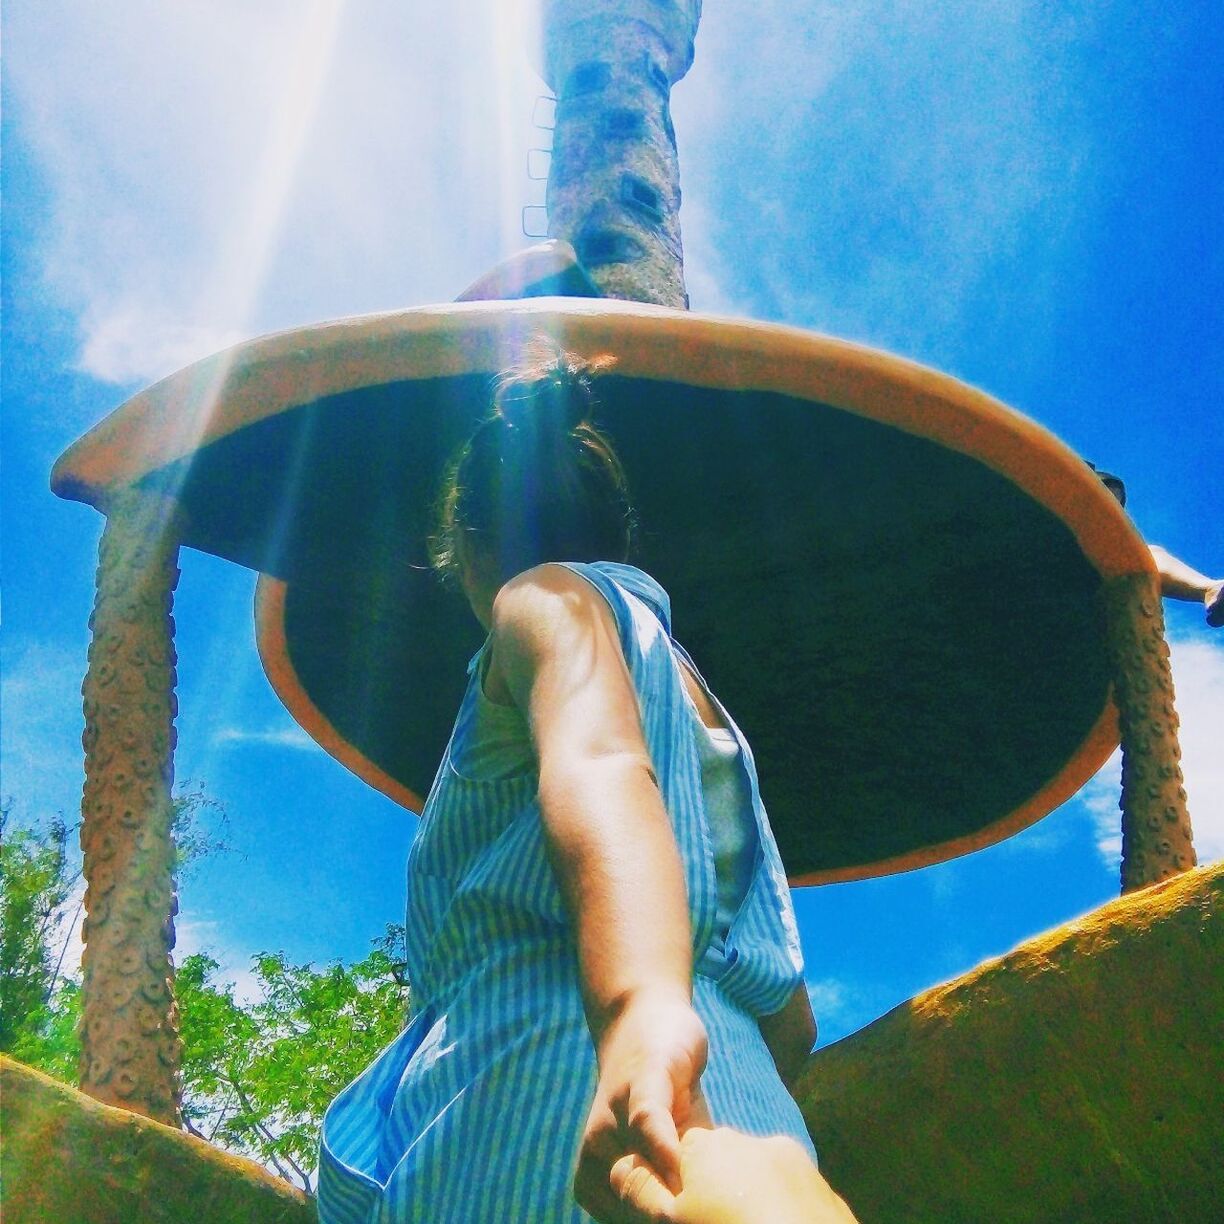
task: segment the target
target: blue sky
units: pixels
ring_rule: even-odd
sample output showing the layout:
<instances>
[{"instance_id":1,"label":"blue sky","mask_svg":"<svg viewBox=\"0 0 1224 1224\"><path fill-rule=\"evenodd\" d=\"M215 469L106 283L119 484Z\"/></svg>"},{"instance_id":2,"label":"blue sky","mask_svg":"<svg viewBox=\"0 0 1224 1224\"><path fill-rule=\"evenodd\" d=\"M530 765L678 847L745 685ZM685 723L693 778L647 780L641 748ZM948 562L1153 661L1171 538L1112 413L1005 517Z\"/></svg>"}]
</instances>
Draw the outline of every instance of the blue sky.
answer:
<instances>
[{"instance_id":1,"label":"blue sky","mask_svg":"<svg viewBox=\"0 0 1224 1224\"><path fill-rule=\"evenodd\" d=\"M1142 532L1208 572L1224 569L1218 502L1224 443L1221 397L1221 27L1211 5L965 0L785 4L775 0L725 0L705 6L694 68L672 95L685 199L681 215L693 309L802 325L889 349L960 376L1038 419L1090 460L1124 475ZM511 3L471 0L448 6L359 0L125 0L107 5L11 0L4 8L3 724L1 789L29 816L79 804L80 701L100 516L47 492L50 464L80 433L146 383L240 338L325 319L446 299L521 244L520 210L543 199L527 172L534 99L545 91L528 66L526 21ZM403 861L415 822L311 745L269 691L253 647L251 574L204 555L185 552L176 608L180 662L179 779L200 782L228 809L236 854L208 865L183 888L179 950L209 947L240 982L251 952L282 947L295 959L355 958L403 909ZM949 864L878 881L799 891L796 898L823 1040L835 1039L897 1003L1117 894L1117 768L1115 762L1077 799L1012 841ZM1224 855L1224 635L1205 630L1198 609L1168 605L1189 795L1201 859Z\"/></svg>"}]
</instances>

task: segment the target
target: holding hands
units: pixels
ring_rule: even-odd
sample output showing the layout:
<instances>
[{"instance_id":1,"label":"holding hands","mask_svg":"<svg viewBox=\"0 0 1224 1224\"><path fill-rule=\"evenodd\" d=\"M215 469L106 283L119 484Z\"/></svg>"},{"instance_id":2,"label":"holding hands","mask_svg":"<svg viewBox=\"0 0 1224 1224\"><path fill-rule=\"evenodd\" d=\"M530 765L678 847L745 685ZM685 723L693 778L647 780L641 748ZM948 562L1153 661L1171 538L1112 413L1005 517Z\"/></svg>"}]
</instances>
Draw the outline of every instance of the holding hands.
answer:
<instances>
[{"instance_id":1,"label":"holding hands","mask_svg":"<svg viewBox=\"0 0 1224 1224\"><path fill-rule=\"evenodd\" d=\"M657 991L636 996L602 1031L597 1040L600 1079L584 1133L575 1182L575 1198L601 1224L855 1224L854 1214L830 1188L802 1146L788 1137L761 1138L714 1126L699 1087L708 1052L704 1027L684 992Z\"/></svg>"},{"instance_id":2,"label":"holding hands","mask_svg":"<svg viewBox=\"0 0 1224 1224\"><path fill-rule=\"evenodd\" d=\"M709 1125L709 1116L700 1093L699 1079L707 1059L706 1031L683 990L656 989L633 996L621 1012L607 1024L597 1038L599 1077L594 1101L583 1136L575 1182L575 1196L582 1207L606 1224L630 1223L657 1218L625 1204L609 1183L613 1168L625 1157L634 1157L672 1194L681 1190L681 1134L692 1125Z\"/></svg>"},{"instance_id":3,"label":"holding hands","mask_svg":"<svg viewBox=\"0 0 1224 1224\"><path fill-rule=\"evenodd\" d=\"M637 1156L626 1156L613 1167L610 1183L621 1201L622 1216L611 1218L648 1224L856 1224L855 1216L819 1173L806 1151L791 1137L758 1138L727 1128L695 1127L686 1131L680 1143L682 1190L675 1196Z\"/></svg>"}]
</instances>

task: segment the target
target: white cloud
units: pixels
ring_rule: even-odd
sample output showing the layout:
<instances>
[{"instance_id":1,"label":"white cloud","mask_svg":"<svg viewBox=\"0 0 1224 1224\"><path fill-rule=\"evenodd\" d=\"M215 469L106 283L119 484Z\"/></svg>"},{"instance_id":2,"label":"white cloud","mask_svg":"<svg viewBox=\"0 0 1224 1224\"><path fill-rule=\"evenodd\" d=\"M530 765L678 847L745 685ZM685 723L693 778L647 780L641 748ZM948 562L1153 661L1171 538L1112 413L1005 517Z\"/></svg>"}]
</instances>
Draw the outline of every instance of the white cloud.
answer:
<instances>
[{"instance_id":1,"label":"white cloud","mask_svg":"<svg viewBox=\"0 0 1224 1224\"><path fill-rule=\"evenodd\" d=\"M833 1023L841 1017L848 1007L847 991L845 984L835 979L828 978L814 981L809 979L805 982L812 1005L813 1011L819 1021L823 1020Z\"/></svg>"},{"instance_id":2,"label":"white cloud","mask_svg":"<svg viewBox=\"0 0 1224 1224\"><path fill-rule=\"evenodd\" d=\"M194 324L167 318L164 312L138 303L115 305L106 310L94 307L84 323L84 338L78 361L78 369L101 381L122 384L152 381L239 342L246 337L237 330L223 330L208 324Z\"/></svg>"},{"instance_id":3,"label":"white cloud","mask_svg":"<svg viewBox=\"0 0 1224 1224\"><path fill-rule=\"evenodd\" d=\"M47 1L6 10L6 77L25 140L51 188L41 256L47 289L81 321L80 367L100 380L143 381L241 336L342 315L448 298L501 255L523 243L518 209L529 200L525 150L540 137L529 127L533 100L543 90L529 67L522 27L505 0L433 7L423 39L420 13L396 0L351 4L341 0L211 0L207 5L130 0L119 6Z\"/></svg>"},{"instance_id":4,"label":"white cloud","mask_svg":"<svg viewBox=\"0 0 1224 1224\"><path fill-rule=\"evenodd\" d=\"M1120 867L1121 853L1121 818L1119 804L1121 789L1121 751L1117 750L1077 796L1077 800L1087 811L1092 821L1098 850L1107 866L1116 871Z\"/></svg>"},{"instance_id":5,"label":"white cloud","mask_svg":"<svg viewBox=\"0 0 1224 1224\"><path fill-rule=\"evenodd\" d=\"M692 280L694 306L743 301L749 313L866 340L944 365L983 327L981 287L1032 238L1049 256L1011 269L1009 291L1025 306L1028 344L1048 344L1049 312L1036 310L1075 251L1074 240L1094 204L1095 188L1086 171L1088 134L1076 102L1075 56L1063 55L1074 18L1060 23L1058 43L1040 37L1025 0L941 4L853 2L807 6L800 21L791 6L765 7L746 20L743 5L706 6L693 71L674 94L685 185L685 246L701 273ZM718 206L703 213L693 206L708 199Z\"/></svg>"},{"instance_id":6,"label":"white cloud","mask_svg":"<svg viewBox=\"0 0 1224 1224\"><path fill-rule=\"evenodd\" d=\"M832 978L810 979L805 981L818 1031L818 1048L825 1048L874 1021L903 999L877 981L869 981L860 974L857 981Z\"/></svg>"},{"instance_id":7,"label":"white cloud","mask_svg":"<svg viewBox=\"0 0 1224 1224\"><path fill-rule=\"evenodd\" d=\"M212 737L213 745L219 747L227 745L250 745L280 747L298 750L322 751L312 738L299 726L277 728L268 728L260 730L246 730L235 727L224 727L217 730Z\"/></svg>"},{"instance_id":8,"label":"white cloud","mask_svg":"<svg viewBox=\"0 0 1224 1224\"><path fill-rule=\"evenodd\" d=\"M1170 646L1177 710L1179 715L1183 773L1193 828L1196 852L1200 862L1208 862L1224 856L1224 756L1220 752L1221 730L1224 726L1224 648L1213 638L1198 636L1171 640ZM1121 843L1119 800L1121 789L1121 752L1115 754L1078 797L1093 821L1099 849L1106 863L1115 870L1120 863Z\"/></svg>"},{"instance_id":9,"label":"white cloud","mask_svg":"<svg viewBox=\"0 0 1224 1224\"><path fill-rule=\"evenodd\" d=\"M1024 855L1028 854L1047 855L1056 854L1065 848L1074 835L1074 818L1068 818L1066 806L997 844L997 852L1006 855ZM1102 776L1099 772L1097 778Z\"/></svg>"},{"instance_id":10,"label":"white cloud","mask_svg":"<svg viewBox=\"0 0 1224 1224\"><path fill-rule=\"evenodd\" d=\"M711 257L717 238L717 227L704 200L696 196L685 201L682 216L682 240L686 257L684 271L686 286L692 308L703 313L733 317L752 317L751 295L745 294L734 278L717 272L718 261Z\"/></svg>"},{"instance_id":11,"label":"white cloud","mask_svg":"<svg viewBox=\"0 0 1224 1224\"><path fill-rule=\"evenodd\" d=\"M519 210L540 194L526 176L526 150L548 138L531 127L533 101L544 89L530 68L524 10L535 0L480 0L431 8L427 39L418 12L396 0L276 0L168 5L149 0L100 7L46 0L6 14L8 81L32 147L52 186L52 220L42 255L55 296L81 319L80 367L100 379L130 383L152 378L239 337L323 318L449 298L496 259L523 244ZM991 264L1035 224L1051 247L1066 239L1088 199L1072 98L1076 84L1022 20L1022 0L938 6L857 1L809 6L799 21L790 7L706 6L693 70L673 95L685 193L683 220L691 297L701 310L777 318L871 340L936 362L983 321L967 300ZM1057 258L1039 263L1048 279L1060 274Z\"/></svg>"},{"instance_id":12,"label":"white cloud","mask_svg":"<svg viewBox=\"0 0 1224 1224\"><path fill-rule=\"evenodd\" d=\"M263 994L259 979L251 965L253 953L236 948L227 942L217 921L208 919L184 919L179 918L176 922L176 942L172 958L177 966L189 956L202 953L209 956L220 965L212 980L233 986L235 999L240 1003L249 1003L259 1000Z\"/></svg>"},{"instance_id":13,"label":"white cloud","mask_svg":"<svg viewBox=\"0 0 1224 1224\"><path fill-rule=\"evenodd\" d=\"M62 919L55 939L51 941L52 954L59 966L60 980L78 977L81 971L81 963L84 947L83 939L84 897L86 886L84 879L80 877L60 911Z\"/></svg>"},{"instance_id":14,"label":"white cloud","mask_svg":"<svg viewBox=\"0 0 1224 1224\"><path fill-rule=\"evenodd\" d=\"M262 992L258 978L251 966L252 954L228 943L217 921L206 919L180 918L175 921L176 940L172 955L175 964L180 965L190 954L205 953L219 964L214 980L233 985L236 1000L245 1004L260 999ZM60 971L63 978L79 977L82 969L84 912L82 904L86 883L81 879L62 908L64 919L53 945L53 955L60 960Z\"/></svg>"},{"instance_id":15,"label":"white cloud","mask_svg":"<svg viewBox=\"0 0 1224 1224\"><path fill-rule=\"evenodd\" d=\"M1180 739L1183 757L1182 764L1199 862L1208 862L1224 856L1224 754L1220 751L1224 730L1224 646L1214 634L1210 639L1199 637L1175 640L1170 644L1177 706L1181 724Z\"/></svg>"}]
</instances>

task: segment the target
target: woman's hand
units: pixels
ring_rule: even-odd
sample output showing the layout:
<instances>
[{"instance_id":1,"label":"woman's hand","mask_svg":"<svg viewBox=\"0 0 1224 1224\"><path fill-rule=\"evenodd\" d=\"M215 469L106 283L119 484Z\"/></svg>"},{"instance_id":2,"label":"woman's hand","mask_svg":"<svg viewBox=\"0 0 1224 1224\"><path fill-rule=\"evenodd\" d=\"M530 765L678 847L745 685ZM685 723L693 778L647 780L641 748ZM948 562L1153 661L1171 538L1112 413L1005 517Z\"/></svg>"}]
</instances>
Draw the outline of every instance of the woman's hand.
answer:
<instances>
[{"instance_id":1,"label":"woman's hand","mask_svg":"<svg viewBox=\"0 0 1224 1224\"><path fill-rule=\"evenodd\" d=\"M613 1166L625 1156L636 1155L674 1195L681 1190L680 1134L691 1125L709 1125L709 1116L700 1094L699 1079L706 1062L707 1045L705 1029L684 992L658 990L635 995L598 1036L599 1080L583 1137L575 1181L575 1196L580 1205L604 1224L617 1224L670 1218L628 1207L612 1189L609 1178Z\"/></svg>"}]
</instances>

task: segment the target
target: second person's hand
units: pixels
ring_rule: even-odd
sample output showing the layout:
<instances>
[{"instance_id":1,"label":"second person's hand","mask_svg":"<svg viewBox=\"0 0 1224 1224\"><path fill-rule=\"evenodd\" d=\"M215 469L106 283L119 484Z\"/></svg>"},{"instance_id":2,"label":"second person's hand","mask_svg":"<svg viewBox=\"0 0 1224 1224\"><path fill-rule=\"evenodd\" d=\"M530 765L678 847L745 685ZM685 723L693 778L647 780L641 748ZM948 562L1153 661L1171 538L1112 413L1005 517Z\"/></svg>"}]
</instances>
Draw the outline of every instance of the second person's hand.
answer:
<instances>
[{"instance_id":1,"label":"second person's hand","mask_svg":"<svg viewBox=\"0 0 1224 1224\"><path fill-rule=\"evenodd\" d=\"M685 1132L681 1141L682 1192L675 1196L637 1155L624 1156L613 1168L610 1180L625 1221L676 1224L857 1224L854 1214L823 1178L805 1149L791 1137L754 1137L731 1129L694 1126Z\"/></svg>"}]
</instances>

